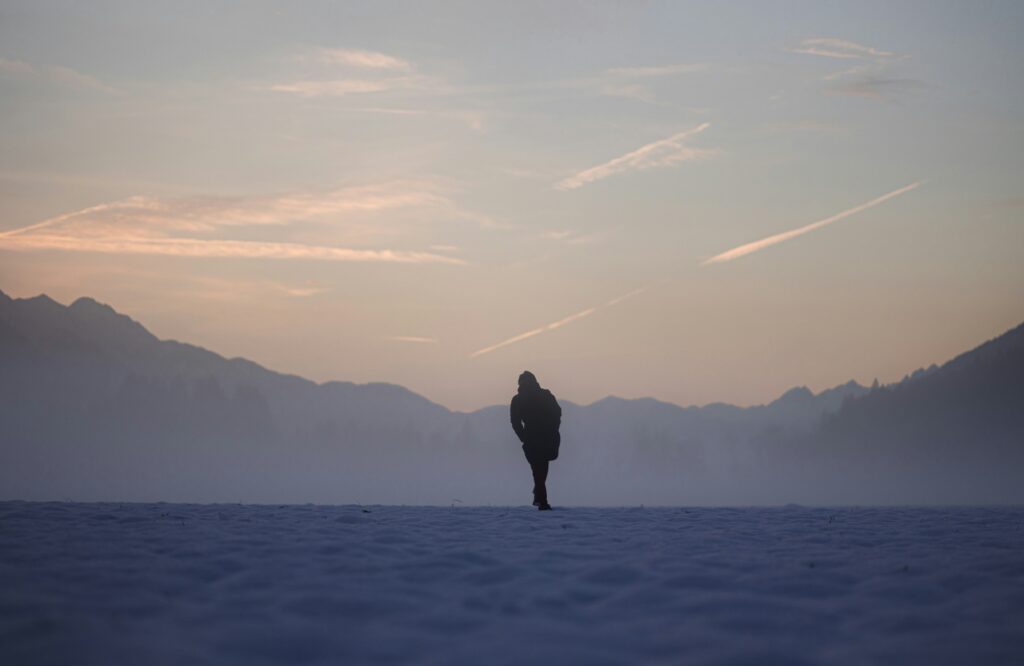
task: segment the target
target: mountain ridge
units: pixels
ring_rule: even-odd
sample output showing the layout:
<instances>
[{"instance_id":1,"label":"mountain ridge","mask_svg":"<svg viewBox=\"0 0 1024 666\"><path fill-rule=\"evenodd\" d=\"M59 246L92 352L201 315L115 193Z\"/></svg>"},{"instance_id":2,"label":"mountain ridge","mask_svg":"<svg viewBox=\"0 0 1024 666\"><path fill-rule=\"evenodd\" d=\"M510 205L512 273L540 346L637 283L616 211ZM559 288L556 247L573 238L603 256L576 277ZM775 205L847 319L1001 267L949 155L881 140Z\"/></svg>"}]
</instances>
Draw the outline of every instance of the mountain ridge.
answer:
<instances>
[{"instance_id":1,"label":"mountain ridge","mask_svg":"<svg viewBox=\"0 0 1024 666\"><path fill-rule=\"evenodd\" d=\"M0 292L0 499L42 499L447 504L457 499L464 503L515 503L522 499L526 467L503 404L466 412L453 411L399 385L387 383L315 382L181 342L157 339L138 322L88 297L64 306L47 297L11 300ZM806 387L794 387L767 404L745 407L716 403L686 407L650 398L607 397L584 406L563 400L562 452L552 471L555 491L579 504L933 503L1024 502L1024 414L1024 345L1021 325L941 365L913 373L900 382L868 389L852 381L815 394Z\"/></svg>"},{"instance_id":2,"label":"mountain ridge","mask_svg":"<svg viewBox=\"0 0 1024 666\"><path fill-rule=\"evenodd\" d=\"M0 304L7 305L22 303L29 304L42 303L50 315L65 311L76 316L77 323L103 326L105 332L121 334L136 338L136 342L153 342L184 350L193 355L248 366L250 372L265 372L281 377L294 378L319 386L331 384L343 384L366 387L377 386L391 386L399 388L454 413L470 414L495 406L487 405L471 410L456 410L440 404L423 395L396 383L384 381L373 381L361 383L339 380L314 381L297 374L271 369L244 357L228 356L201 346L172 339L161 339L152 334L144 325L129 316L119 312L109 305L87 296L79 297L66 306L44 294L26 298L12 298L0 289ZM572 402L578 407L590 407L608 401L638 402L652 401L683 410L711 408L716 409L727 408L740 409L763 408L783 405L797 401L796 394L801 400L866 391L853 379L815 394L805 386L792 387L776 398L766 403L744 406L718 401L702 404L683 405L651 396L628 398L610 394L586 404Z\"/></svg>"}]
</instances>

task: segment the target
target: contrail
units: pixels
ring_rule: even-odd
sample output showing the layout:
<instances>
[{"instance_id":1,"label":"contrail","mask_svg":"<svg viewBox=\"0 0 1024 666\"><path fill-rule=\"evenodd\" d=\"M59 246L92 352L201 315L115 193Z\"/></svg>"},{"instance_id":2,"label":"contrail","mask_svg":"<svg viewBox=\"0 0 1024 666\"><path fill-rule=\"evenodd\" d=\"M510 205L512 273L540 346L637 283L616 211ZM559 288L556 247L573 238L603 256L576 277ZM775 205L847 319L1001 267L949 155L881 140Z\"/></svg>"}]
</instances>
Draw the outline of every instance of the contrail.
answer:
<instances>
[{"instance_id":1,"label":"contrail","mask_svg":"<svg viewBox=\"0 0 1024 666\"><path fill-rule=\"evenodd\" d=\"M627 299L646 291L649 287L642 287L629 292L597 306L591 307L551 323L525 332L488 347L476 351L469 355L471 359L551 330L554 330L574 321L584 318L601 309L615 305Z\"/></svg>"},{"instance_id":2,"label":"contrail","mask_svg":"<svg viewBox=\"0 0 1024 666\"><path fill-rule=\"evenodd\" d=\"M60 215L40 222L0 233L0 237L10 237L54 225L68 220L78 216L102 211L117 207L125 202L118 201L117 202L102 204L65 214Z\"/></svg>"},{"instance_id":3,"label":"contrail","mask_svg":"<svg viewBox=\"0 0 1024 666\"><path fill-rule=\"evenodd\" d=\"M920 180L859 205L814 223L740 246L705 260L701 265L730 261L767 247L804 234L873 207L912 190L925 183L925 180ZM527 331L496 344L479 350L470 354L470 359L482 355L560 327L571 322L584 318L601 309L612 306L626 299L669 281L667 278L662 282L654 283L627 293L597 306L586 309L552 323Z\"/></svg>"},{"instance_id":4,"label":"contrail","mask_svg":"<svg viewBox=\"0 0 1024 666\"><path fill-rule=\"evenodd\" d=\"M703 158L713 154L712 150L692 148L685 145L687 139L706 130L711 124L706 122L696 127L645 145L626 154L580 172L555 184L555 189L568 190L578 188L588 183L606 178L615 174L636 169L642 170L657 167L664 167L680 162Z\"/></svg>"},{"instance_id":5,"label":"contrail","mask_svg":"<svg viewBox=\"0 0 1024 666\"><path fill-rule=\"evenodd\" d=\"M927 181L920 180L859 205L836 214L832 216L805 226L742 245L707 259L700 265L705 265L730 261L782 242L802 235L878 205L890 199L897 197L918 187Z\"/></svg>"},{"instance_id":6,"label":"contrail","mask_svg":"<svg viewBox=\"0 0 1024 666\"><path fill-rule=\"evenodd\" d=\"M418 336L389 336L384 339L397 342L415 343L424 344L435 344L439 341L435 338Z\"/></svg>"}]
</instances>

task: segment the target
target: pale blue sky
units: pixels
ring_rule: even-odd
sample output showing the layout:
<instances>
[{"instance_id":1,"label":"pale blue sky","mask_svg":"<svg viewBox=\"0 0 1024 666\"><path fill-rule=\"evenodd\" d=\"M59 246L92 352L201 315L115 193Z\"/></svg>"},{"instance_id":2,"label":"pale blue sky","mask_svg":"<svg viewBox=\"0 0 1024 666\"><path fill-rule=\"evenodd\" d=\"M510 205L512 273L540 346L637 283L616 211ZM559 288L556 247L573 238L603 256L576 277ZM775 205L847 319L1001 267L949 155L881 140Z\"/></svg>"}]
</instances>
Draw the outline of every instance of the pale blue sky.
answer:
<instances>
[{"instance_id":1,"label":"pale blue sky","mask_svg":"<svg viewBox=\"0 0 1024 666\"><path fill-rule=\"evenodd\" d=\"M182 3L0 3L0 235L0 288L19 297L44 292L63 301L89 294L135 316L155 332L320 380L392 381L462 410L505 400L519 371L529 367L561 396L583 403L610 394L692 403L760 403L799 383L818 390L852 379L892 381L919 366L943 360L1024 320L1024 46L1024 5L1017 3ZM735 247L820 221L919 181L922 185L829 225L728 262L702 266L704 260Z\"/></svg>"}]
</instances>

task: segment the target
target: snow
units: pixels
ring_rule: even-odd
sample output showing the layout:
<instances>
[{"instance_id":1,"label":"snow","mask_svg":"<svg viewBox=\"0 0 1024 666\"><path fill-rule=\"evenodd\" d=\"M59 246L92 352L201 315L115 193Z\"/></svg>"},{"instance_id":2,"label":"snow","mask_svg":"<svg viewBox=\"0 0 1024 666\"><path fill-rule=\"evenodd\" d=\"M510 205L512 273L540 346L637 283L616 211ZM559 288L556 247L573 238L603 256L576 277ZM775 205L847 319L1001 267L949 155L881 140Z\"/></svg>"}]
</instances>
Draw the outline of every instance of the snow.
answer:
<instances>
[{"instance_id":1,"label":"snow","mask_svg":"<svg viewBox=\"0 0 1024 666\"><path fill-rule=\"evenodd\" d=\"M1022 664L1024 655L1024 508L759 508L753 509L571 508L539 513L531 508L34 503L3 502L0 511L0 664L331 664L370 663L487 664L679 664Z\"/></svg>"}]
</instances>

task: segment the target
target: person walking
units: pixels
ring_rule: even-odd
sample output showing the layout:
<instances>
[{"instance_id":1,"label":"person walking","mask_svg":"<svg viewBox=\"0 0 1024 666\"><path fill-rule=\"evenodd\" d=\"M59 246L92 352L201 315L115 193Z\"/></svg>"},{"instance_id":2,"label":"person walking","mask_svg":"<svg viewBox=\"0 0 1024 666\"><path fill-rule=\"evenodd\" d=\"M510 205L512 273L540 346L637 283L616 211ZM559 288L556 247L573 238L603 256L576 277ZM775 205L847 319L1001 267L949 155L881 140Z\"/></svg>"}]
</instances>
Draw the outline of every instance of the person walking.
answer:
<instances>
[{"instance_id":1,"label":"person walking","mask_svg":"<svg viewBox=\"0 0 1024 666\"><path fill-rule=\"evenodd\" d=\"M560 445L560 432L561 409L554 395L548 390L541 387L533 373L525 370L518 378L518 393L511 399L510 414L512 426L522 445L523 450L532 472L534 483L533 493L534 499L533 503L540 510L551 510L547 495L546 482L550 461L557 459Z\"/></svg>"}]
</instances>

